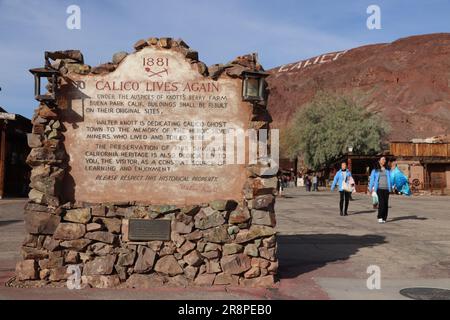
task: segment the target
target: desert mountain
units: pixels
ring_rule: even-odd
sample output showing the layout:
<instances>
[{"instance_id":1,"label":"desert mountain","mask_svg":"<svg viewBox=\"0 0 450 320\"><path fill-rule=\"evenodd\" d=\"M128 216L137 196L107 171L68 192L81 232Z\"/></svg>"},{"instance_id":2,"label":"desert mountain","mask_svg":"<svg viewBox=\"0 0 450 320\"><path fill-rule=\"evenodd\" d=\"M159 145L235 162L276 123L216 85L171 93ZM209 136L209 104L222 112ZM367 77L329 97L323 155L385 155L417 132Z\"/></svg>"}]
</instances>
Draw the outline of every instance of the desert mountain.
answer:
<instances>
[{"instance_id":1,"label":"desert mountain","mask_svg":"<svg viewBox=\"0 0 450 320\"><path fill-rule=\"evenodd\" d=\"M281 66L268 71L272 74L268 78L270 93L268 106L274 121L271 128L285 128L296 111L306 105L320 90L351 96L369 111L378 113L390 123L389 141L401 141L450 133L450 32L416 36L400 39L391 43L370 45L339 52L329 53L317 57Z\"/></svg>"}]
</instances>

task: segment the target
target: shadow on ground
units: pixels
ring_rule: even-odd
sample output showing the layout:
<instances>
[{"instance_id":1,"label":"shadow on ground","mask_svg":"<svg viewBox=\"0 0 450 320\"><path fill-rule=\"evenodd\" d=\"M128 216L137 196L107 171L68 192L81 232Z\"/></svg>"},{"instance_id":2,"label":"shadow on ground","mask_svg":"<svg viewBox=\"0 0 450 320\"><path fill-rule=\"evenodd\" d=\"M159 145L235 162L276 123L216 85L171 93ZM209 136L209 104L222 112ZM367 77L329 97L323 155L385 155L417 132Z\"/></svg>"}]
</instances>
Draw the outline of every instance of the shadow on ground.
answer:
<instances>
[{"instance_id":1,"label":"shadow on ground","mask_svg":"<svg viewBox=\"0 0 450 320\"><path fill-rule=\"evenodd\" d=\"M368 214L377 212L377 210L362 210L364 211L359 211L351 212L350 210L349 214L351 215L364 214Z\"/></svg>"},{"instance_id":2,"label":"shadow on ground","mask_svg":"<svg viewBox=\"0 0 450 320\"><path fill-rule=\"evenodd\" d=\"M334 194L333 193L316 191L310 191L310 192L299 194L294 194L296 195L290 194L281 194L283 195L279 196L280 198L293 199L300 199L313 196L314 197L331 197L329 196ZM357 201L362 200L359 198L353 198L352 201ZM339 196L339 192L335 192L335 196Z\"/></svg>"},{"instance_id":3,"label":"shadow on ground","mask_svg":"<svg viewBox=\"0 0 450 320\"><path fill-rule=\"evenodd\" d=\"M376 235L372 235L354 236L342 234L322 234L300 235L284 235L278 234L278 243L279 273L281 279L286 279L295 278L304 273L306 273L322 267L332 262L348 260L350 256L356 253L362 248L375 246L386 243L384 236Z\"/></svg>"},{"instance_id":4,"label":"shadow on ground","mask_svg":"<svg viewBox=\"0 0 450 320\"><path fill-rule=\"evenodd\" d=\"M22 222L24 220L3 220L5 221L0 221L0 227L1 227L11 224Z\"/></svg>"},{"instance_id":5,"label":"shadow on ground","mask_svg":"<svg viewBox=\"0 0 450 320\"><path fill-rule=\"evenodd\" d=\"M390 221L388 222L392 222L406 220L428 220L428 218L424 217L419 217L416 215L412 215L408 216L396 217L388 220Z\"/></svg>"}]
</instances>

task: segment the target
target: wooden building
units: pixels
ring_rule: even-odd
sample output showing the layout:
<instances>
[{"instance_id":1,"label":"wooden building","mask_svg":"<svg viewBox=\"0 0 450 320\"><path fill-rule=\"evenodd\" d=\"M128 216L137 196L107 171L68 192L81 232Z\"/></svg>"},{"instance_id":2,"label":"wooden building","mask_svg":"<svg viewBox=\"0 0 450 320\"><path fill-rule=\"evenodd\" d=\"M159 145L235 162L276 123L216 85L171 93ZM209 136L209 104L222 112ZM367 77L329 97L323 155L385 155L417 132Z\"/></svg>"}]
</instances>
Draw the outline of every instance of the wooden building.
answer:
<instances>
[{"instance_id":1,"label":"wooden building","mask_svg":"<svg viewBox=\"0 0 450 320\"><path fill-rule=\"evenodd\" d=\"M406 142L390 142L390 152L397 159L397 163L399 167L409 178L413 191L418 190L429 190L435 193L442 194L450 194L450 139L446 138L439 139L437 138L434 140L430 140Z\"/></svg>"},{"instance_id":2,"label":"wooden building","mask_svg":"<svg viewBox=\"0 0 450 320\"><path fill-rule=\"evenodd\" d=\"M389 160L392 156L386 152L380 154L374 155L364 155L360 154L348 153L344 155L336 161L328 168L323 170L328 171L323 173L323 174L328 177L330 182L333 180L336 173L340 168L343 161L347 162L348 168L351 172L355 182L355 187L357 192L366 193L368 189L368 186L370 174L373 168L375 168L376 164L382 156L386 156Z\"/></svg>"},{"instance_id":3,"label":"wooden building","mask_svg":"<svg viewBox=\"0 0 450 320\"><path fill-rule=\"evenodd\" d=\"M279 158L279 167L282 172L292 172L296 173L298 168L298 161L297 159L293 160L285 158L281 158L280 160Z\"/></svg>"},{"instance_id":4,"label":"wooden building","mask_svg":"<svg viewBox=\"0 0 450 320\"><path fill-rule=\"evenodd\" d=\"M417 192L423 190L428 190L435 194L445 194L450 195L450 136L443 136L424 139L415 139L409 142L389 142L389 149L375 155L367 155L355 154L350 152L342 156L329 166L315 172L320 177L324 177L327 182L326 185L330 185L336 173L339 169L342 161L346 161L355 181L357 192L367 192L368 184L371 171L376 165L381 156L385 156L390 161L395 160L400 170L408 177L412 192ZM284 167L288 167L292 164L285 162ZM312 171L303 169L304 172L312 173ZM299 164L298 166L300 171L303 166Z\"/></svg>"},{"instance_id":5,"label":"wooden building","mask_svg":"<svg viewBox=\"0 0 450 320\"><path fill-rule=\"evenodd\" d=\"M7 113L4 109L0 107L0 199L6 197L26 197L29 190L29 182L31 170L26 163L26 159L30 151L27 142L27 133L31 132L32 127L30 120L17 114Z\"/></svg>"}]
</instances>

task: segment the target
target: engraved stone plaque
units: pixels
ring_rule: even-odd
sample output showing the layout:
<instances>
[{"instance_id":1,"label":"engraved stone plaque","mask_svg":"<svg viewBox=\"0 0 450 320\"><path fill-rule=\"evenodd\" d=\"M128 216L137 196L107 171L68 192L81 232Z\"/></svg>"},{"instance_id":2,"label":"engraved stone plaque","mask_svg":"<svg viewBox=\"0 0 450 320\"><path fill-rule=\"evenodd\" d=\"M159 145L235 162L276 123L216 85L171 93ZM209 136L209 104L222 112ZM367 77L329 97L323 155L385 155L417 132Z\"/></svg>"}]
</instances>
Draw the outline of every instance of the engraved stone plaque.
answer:
<instances>
[{"instance_id":1,"label":"engraved stone plaque","mask_svg":"<svg viewBox=\"0 0 450 320\"><path fill-rule=\"evenodd\" d=\"M130 241L152 241L156 240L165 241L170 241L171 225L171 220L156 220L134 219L129 219L129 232L128 237Z\"/></svg>"},{"instance_id":2,"label":"engraved stone plaque","mask_svg":"<svg viewBox=\"0 0 450 320\"><path fill-rule=\"evenodd\" d=\"M69 158L70 171L65 183L65 195L67 199L96 203L105 202L135 201L161 205L169 204L184 205L209 202L218 199L239 199L246 180L245 163L234 163L225 165L208 162L207 157L216 148L213 141L224 140L229 129L248 130L253 111L242 99L242 79L223 76L217 80L201 75L196 67L179 52L148 47L127 56L114 72L103 74L80 75L71 73L66 85L61 87L59 104L64 127L64 145ZM213 134L218 134L217 139L207 138Z\"/></svg>"}]
</instances>

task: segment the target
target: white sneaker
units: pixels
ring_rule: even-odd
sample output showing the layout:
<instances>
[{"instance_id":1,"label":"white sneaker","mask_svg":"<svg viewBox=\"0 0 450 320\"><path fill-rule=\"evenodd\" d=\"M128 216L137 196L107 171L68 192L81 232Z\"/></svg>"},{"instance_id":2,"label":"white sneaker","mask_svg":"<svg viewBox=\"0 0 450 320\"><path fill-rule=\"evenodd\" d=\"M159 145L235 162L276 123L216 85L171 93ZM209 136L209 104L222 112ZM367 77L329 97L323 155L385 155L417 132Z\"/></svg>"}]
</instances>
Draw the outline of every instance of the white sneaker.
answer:
<instances>
[{"instance_id":1,"label":"white sneaker","mask_svg":"<svg viewBox=\"0 0 450 320\"><path fill-rule=\"evenodd\" d=\"M386 220L383 220L382 223L386 223Z\"/></svg>"},{"instance_id":2,"label":"white sneaker","mask_svg":"<svg viewBox=\"0 0 450 320\"><path fill-rule=\"evenodd\" d=\"M384 223L384 220L382 219L378 219L379 224L380 223Z\"/></svg>"}]
</instances>

